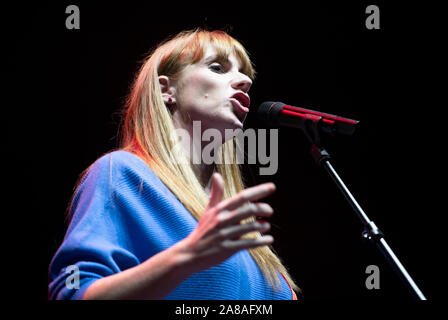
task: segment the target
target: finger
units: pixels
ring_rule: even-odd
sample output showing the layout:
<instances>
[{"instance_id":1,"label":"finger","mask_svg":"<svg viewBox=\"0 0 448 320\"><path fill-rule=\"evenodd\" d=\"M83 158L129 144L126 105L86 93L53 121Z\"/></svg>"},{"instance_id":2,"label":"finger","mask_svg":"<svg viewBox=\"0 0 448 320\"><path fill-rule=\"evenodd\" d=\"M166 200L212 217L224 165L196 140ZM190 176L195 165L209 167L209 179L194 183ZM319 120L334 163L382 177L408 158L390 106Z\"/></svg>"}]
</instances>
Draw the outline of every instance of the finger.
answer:
<instances>
[{"instance_id":1,"label":"finger","mask_svg":"<svg viewBox=\"0 0 448 320\"><path fill-rule=\"evenodd\" d=\"M270 228L270 224L266 222L267 223L261 223L254 221L256 222L252 222L236 225L222 229L219 232L221 239L237 239L246 234L250 232L258 231L261 232L265 232L269 230Z\"/></svg>"},{"instance_id":2,"label":"finger","mask_svg":"<svg viewBox=\"0 0 448 320\"><path fill-rule=\"evenodd\" d=\"M232 210L237 208L249 201L255 201L262 198L267 196L275 191L275 185L272 183L266 183L254 187L248 188L242 191L236 195L222 202L220 206L219 210Z\"/></svg>"},{"instance_id":3,"label":"finger","mask_svg":"<svg viewBox=\"0 0 448 320\"><path fill-rule=\"evenodd\" d=\"M224 181L222 177L219 173L214 173L212 177L212 183L211 194L208 205L209 208L214 206L221 202L223 196L224 190Z\"/></svg>"},{"instance_id":4,"label":"finger","mask_svg":"<svg viewBox=\"0 0 448 320\"><path fill-rule=\"evenodd\" d=\"M236 252L236 251L258 247L272 244L274 242L274 238L270 235L264 235L266 236L259 237L255 239L247 239L231 240L227 240L222 242L222 246L226 249L228 249Z\"/></svg>"},{"instance_id":5,"label":"finger","mask_svg":"<svg viewBox=\"0 0 448 320\"><path fill-rule=\"evenodd\" d=\"M227 214L224 214L225 211L220 213L220 221L221 219L220 225L223 227L234 224L239 224L241 220L243 220L252 216L259 216L268 217L272 216L274 212L271 206L265 203L250 203L237 209Z\"/></svg>"}]
</instances>

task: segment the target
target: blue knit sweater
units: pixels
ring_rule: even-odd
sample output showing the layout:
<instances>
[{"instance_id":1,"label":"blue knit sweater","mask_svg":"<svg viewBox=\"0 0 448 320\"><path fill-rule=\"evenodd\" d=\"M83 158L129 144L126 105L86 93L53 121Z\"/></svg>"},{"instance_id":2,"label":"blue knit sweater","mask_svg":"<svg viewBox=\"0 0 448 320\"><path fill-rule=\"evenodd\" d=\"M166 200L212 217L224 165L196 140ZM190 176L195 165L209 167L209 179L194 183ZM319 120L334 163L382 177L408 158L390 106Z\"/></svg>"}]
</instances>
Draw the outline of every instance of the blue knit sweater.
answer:
<instances>
[{"instance_id":1,"label":"blue knit sweater","mask_svg":"<svg viewBox=\"0 0 448 320\"><path fill-rule=\"evenodd\" d=\"M49 271L49 299L81 299L85 291L94 281L138 265L154 255L188 236L196 227L198 223L192 215L141 159L127 151L114 151L99 158L89 169L75 194L70 212L70 223L63 242L52 259ZM221 264L190 276L168 295L166 299L182 300L192 299L259 300L292 299L292 292L284 278L279 274L281 285L279 292L274 291L247 250L243 250L235 254ZM79 282L75 283L75 270L78 270Z\"/></svg>"}]
</instances>

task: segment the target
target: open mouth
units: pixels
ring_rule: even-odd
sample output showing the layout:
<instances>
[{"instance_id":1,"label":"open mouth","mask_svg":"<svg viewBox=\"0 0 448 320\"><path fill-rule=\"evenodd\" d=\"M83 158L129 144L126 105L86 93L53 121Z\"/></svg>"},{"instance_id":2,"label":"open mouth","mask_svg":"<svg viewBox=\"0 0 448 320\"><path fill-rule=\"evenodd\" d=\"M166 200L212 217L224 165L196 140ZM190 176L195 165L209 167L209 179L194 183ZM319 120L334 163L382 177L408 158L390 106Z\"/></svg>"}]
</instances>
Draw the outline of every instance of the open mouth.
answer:
<instances>
[{"instance_id":1,"label":"open mouth","mask_svg":"<svg viewBox=\"0 0 448 320\"><path fill-rule=\"evenodd\" d=\"M250 99L248 95L242 92L236 92L230 99L230 100L235 108L243 115L243 118L249 111Z\"/></svg>"},{"instance_id":2,"label":"open mouth","mask_svg":"<svg viewBox=\"0 0 448 320\"><path fill-rule=\"evenodd\" d=\"M250 99L248 95L247 94L240 91L236 93L230 98L237 100L244 109L248 109L250 105Z\"/></svg>"}]
</instances>

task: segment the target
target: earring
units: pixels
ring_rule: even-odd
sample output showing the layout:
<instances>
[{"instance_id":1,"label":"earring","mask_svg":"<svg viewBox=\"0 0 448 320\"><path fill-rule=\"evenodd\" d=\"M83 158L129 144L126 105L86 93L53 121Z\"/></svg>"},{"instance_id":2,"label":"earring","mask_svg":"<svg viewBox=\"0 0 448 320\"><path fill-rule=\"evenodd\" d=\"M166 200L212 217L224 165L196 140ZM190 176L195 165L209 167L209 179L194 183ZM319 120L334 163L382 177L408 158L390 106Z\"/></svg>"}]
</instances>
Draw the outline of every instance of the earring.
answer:
<instances>
[{"instance_id":1,"label":"earring","mask_svg":"<svg viewBox=\"0 0 448 320\"><path fill-rule=\"evenodd\" d=\"M171 104L172 103L172 99L170 96L168 99L168 103Z\"/></svg>"}]
</instances>

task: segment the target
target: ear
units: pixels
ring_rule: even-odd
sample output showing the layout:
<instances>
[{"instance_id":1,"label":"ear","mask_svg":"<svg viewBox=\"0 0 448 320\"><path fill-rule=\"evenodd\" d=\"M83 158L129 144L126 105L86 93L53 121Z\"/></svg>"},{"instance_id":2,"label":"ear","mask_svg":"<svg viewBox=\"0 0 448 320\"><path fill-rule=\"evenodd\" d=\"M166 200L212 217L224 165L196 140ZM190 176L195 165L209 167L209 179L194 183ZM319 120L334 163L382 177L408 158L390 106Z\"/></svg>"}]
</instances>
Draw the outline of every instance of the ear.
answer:
<instances>
[{"instance_id":1,"label":"ear","mask_svg":"<svg viewBox=\"0 0 448 320\"><path fill-rule=\"evenodd\" d=\"M176 89L173 81L169 79L169 77L162 75L158 77L162 95L163 100L165 104L174 104L175 102L175 95Z\"/></svg>"}]
</instances>

